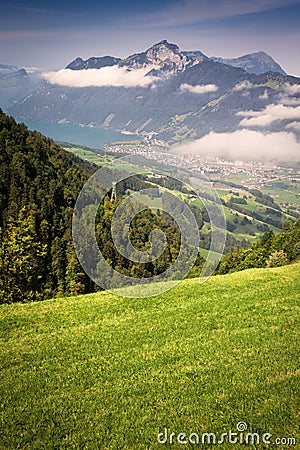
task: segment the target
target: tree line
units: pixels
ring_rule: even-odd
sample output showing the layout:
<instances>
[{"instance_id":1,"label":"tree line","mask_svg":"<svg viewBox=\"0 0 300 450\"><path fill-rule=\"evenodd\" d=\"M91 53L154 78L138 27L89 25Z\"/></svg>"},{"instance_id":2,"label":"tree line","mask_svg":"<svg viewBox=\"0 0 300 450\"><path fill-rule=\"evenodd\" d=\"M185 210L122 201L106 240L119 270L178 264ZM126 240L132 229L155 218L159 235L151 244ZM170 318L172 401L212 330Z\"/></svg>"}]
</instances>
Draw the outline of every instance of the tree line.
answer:
<instances>
[{"instance_id":1,"label":"tree line","mask_svg":"<svg viewBox=\"0 0 300 450\"><path fill-rule=\"evenodd\" d=\"M256 240L247 248L237 248L230 253L224 255L216 271L219 275L251 268L275 267L284 265L294 261L300 257L300 218L294 223L288 221L284 222L282 231L275 235L273 231L266 232L263 237Z\"/></svg>"}]
</instances>

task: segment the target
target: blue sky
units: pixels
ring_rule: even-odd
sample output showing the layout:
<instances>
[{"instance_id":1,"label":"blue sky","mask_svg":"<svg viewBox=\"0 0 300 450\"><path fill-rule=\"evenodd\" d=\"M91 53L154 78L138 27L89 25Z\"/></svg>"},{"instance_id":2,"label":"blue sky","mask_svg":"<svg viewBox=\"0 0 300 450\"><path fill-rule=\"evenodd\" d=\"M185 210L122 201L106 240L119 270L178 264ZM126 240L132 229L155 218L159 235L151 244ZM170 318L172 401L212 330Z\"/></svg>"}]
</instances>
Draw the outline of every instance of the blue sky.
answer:
<instances>
[{"instance_id":1,"label":"blue sky","mask_svg":"<svg viewBox=\"0 0 300 450\"><path fill-rule=\"evenodd\" d=\"M150 2L116 0L103 2L94 0L76 1L36 1L19 0L12 2L0 1L1 12L0 23L0 63L21 66L32 66L57 69L65 66L78 55L84 58L108 54L124 57L132 53L142 51L163 39L176 43L183 50L197 49L210 56L235 57L251 52L263 50L272 55L287 72L293 75L300 76L299 44L300 40L300 0L169 0L165 1L157 0Z\"/></svg>"}]
</instances>

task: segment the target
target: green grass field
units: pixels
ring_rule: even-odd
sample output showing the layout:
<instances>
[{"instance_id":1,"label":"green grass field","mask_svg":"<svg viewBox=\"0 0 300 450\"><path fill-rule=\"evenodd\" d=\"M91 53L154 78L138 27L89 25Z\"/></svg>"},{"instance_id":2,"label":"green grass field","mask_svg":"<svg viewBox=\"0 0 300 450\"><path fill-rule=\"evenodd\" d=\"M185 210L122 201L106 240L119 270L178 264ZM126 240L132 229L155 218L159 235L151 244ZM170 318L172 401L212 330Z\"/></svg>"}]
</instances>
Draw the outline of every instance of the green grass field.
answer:
<instances>
[{"instance_id":1,"label":"green grass field","mask_svg":"<svg viewBox=\"0 0 300 450\"><path fill-rule=\"evenodd\" d=\"M54 449L106 449L207 448L300 448L299 423L299 337L300 263L274 269L255 269L223 276L211 277L204 285L193 279L184 281L171 291L148 299L125 299L106 292L70 298L56 299L39 303L4 305L0 306L2 372L1 377L1 425L0 448L4 450L25 449L31 450ZM169 433L214 433L218 436L231 430L235 433L237 422L246 422L249 432L272 434L271 443L277 438L296 438L298 443L294 446L282 445L235 445L227 443L221 445L159 444L156 436L166 428Z\"/></svg>"},{"instance_id":2,"label":"green grass field","mask_svg":"<svg viewBox=\"0 0 300 450\"><path fill-rule=\"evenodd\" d=\"M104 153L101 154L91 150L85 149L78 147L70 147L66 148L63 148L67 151L91 163L95 164L99 166L103 166L114 159L110 156L105 158Z\"/></svg>"},{"instance_id":3,"label":"green grass field","mask_svg":"<svg viewBox=\"0 0 300 450\"><path fill-rule=\"evenodd\" d=\"M260 190L267 195L275 195L274 201L277 203L288 203L296 205L300 205L300 201L299 194L300 182L293 184L290 182L287 181L283 182L276 182L272 183L272 186L268 186Z\"/></svg>"}]
</instances>

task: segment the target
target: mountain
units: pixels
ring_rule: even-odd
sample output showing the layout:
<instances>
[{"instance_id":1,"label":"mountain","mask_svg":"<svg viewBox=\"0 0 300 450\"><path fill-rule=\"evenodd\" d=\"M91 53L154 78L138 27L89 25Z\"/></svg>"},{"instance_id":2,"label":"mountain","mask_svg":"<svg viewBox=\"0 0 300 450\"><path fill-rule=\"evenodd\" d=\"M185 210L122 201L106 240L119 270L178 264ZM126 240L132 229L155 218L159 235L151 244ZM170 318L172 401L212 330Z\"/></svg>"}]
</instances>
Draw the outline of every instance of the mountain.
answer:
<instances>
[{"instance_id":1,"label":"mountain","mask_svg":"<svg viewBox=\"0 0 300 450\"><path fill-rule=\"evenodd\" d=\"M260 74L268 72L277 72L283 75L287 75L278 63L269 55L262 51L245 55L237 58L229 59L217 57L213 57L209 58L200 51L181 51L179 47L175 44L169 43L166 39L154 45L144 52L131 55L124 59L109 56L99 57L92 57L86 60L79 57L66 66L67 69L78 70L89 69L93 68L98 69L104 67L116 65L137 69L151 64L159 66L162 70L170 70L181 71L190 65L194 65L205 60L210 59L231 66L240 68L251 74Z\"/></svg>"},{"instance_id":2,"label":"mountain","mask_svg":"<svg viewBox=\"0 0 300 450\"><path fill-rule=\"evenodd\" d=\"M92 57L86 60L79 57L66 66L67 69L77 70L90 69L92 68L97 69L110 66L117 65L121 67L127 67L133 69L137 69L146 67L153 64L158 69L165 71L183 71L188 65L192 65L209 58L199 51L192 51L182 52L176 44L172 44L165 40L162 41L154 45L144 52L131 55L124 59L112 57L113 56L96 57Z\"/></svg>"},{"instance_id":3,"label":"mountain","mask_svg":"<svg viewBox=\"0 0 300 450\"><path fill-rule=\"evenodd\" d=\"M15 101L19 100L25 96L29 91L31 87L31 82L25 69L13 66L0 64L0 107L2 106L4 108L11 106Z\"/></svg>"},{"instance_id":4,"label":"mountain","mask_svg":"<svg viewBox=\"0 0 300 450\"><path fill-rule=\"evenodd\" d=\"M92 57L87 60L83 60L83 59L79 57L77 58L69 64L66 68L68 69L77 70L81 70L94 68L95 69L99 69L103 67L112 66L118 64L121 60L120 58L116 58L109 56L106 56L102 57Z\"/></svg>"},{"instance_id":5,"label":"mountain","mask_svg":"<svg viewBox=\"0 0 300 450\"><path fill-rule=\"evenodd\" d=\"M219 132L228 132L237 130L242 119L239 114L250 110L261 111L269 105L281 103L287 86L300 85L300 79L286 75L280 71L252 74L244 69L254 65L262 69L278 68L273 59L262 52L239 58L238 64L245 66L239 67L209 58L200 51L181 51L178 46L163 40L141 53L136 53L124 59L107 56L85 60L77 58L67 66L67 70L58 72L58 81L51 79L45 81L32 93L9 109L10 113L21 119L55 122L60 121L99 127L104 126L135 133L156 133L157 137L169 143L198 138L212 131ZM299 89L296 87L288 90L289 102L298 101ZM282 125L280 121L272 121L265 128L272 131L281 130ZM284 125L291 123L293 119L286 119ZM91 74L87 69L99 69ZM77 72L72 77L68 77L71 71ZM102 67L107 69L103 75Z\"/></svg>"},{"instance_id":6,"label":"mountain","mask_svg":"<svg viewBox=\"0 0 300 450\"><path fill-rule=\"evenodd\" d=\"M230 59L215 57L210 58L216 61L221 62L221 63L241 68L247 72L251 74L260 74L268 72L275 72L279 73L283 75L287 75L285 71L281 67L271 56L262 51L249 54L236 58Z\"/></svg>"}]
</instances>

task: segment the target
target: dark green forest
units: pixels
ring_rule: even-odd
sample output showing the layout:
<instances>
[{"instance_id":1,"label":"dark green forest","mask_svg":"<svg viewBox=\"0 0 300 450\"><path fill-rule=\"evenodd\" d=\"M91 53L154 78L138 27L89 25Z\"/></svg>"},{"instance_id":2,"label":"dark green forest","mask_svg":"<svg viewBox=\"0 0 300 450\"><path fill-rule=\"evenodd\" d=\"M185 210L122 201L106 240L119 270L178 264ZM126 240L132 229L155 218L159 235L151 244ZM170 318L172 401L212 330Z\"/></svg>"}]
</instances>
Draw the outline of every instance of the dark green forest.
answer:
<instances>
[{"instance_id":1,"label":"dark green forest","mask_svg":"<svg viewBox=\"0 0 300 450\"><path fill-rule=\"evenodd\" d=\"M288 221L284 222L282 231L275 235L273 231L266 232L263 237L256 240L247 248L241 248L237 247L234 251L223 256L216 272L219 274L223 274L252 268L275 267L281 266L297 260L300 256L300 218L294 223Z\"/></svg>"},{"instance_id":2,"label":"dark green forest","mask_svg":"<svg viewBox=\"0 0 300 450\"><path fill-rule=\"evenodd\" d=\"M0 286L0 301L8 303L19 301L40 300L54 296L89 291L92 287L80 268L73 247L71 233L71 223L74 204L82 186L94 169L91 165L85 163L75 156L68 154L51 140L34 131L29 131L24 124L17 124L14 119L0 111L0 259L1 263Z\"/></svg>"}]
</instances>

